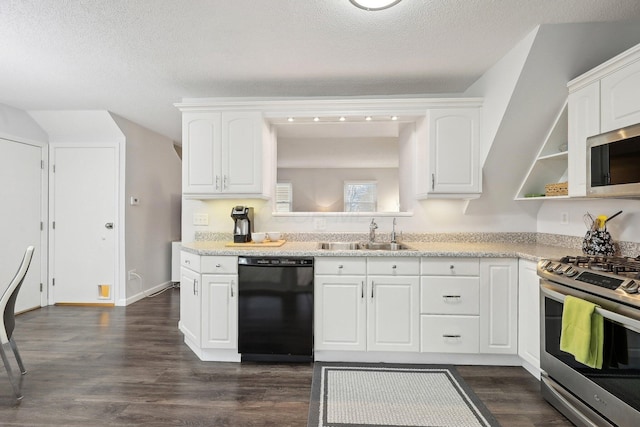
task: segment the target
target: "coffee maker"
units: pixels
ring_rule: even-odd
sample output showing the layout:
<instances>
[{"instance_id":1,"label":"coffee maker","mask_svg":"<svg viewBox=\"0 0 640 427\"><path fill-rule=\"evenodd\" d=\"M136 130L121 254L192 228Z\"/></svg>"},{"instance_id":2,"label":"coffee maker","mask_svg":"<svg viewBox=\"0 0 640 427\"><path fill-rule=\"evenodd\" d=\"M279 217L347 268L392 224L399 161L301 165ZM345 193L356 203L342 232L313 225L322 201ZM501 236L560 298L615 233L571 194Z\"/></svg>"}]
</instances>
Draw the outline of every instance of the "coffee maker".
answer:
<instances>
[{"instance_id":1,"label":"coffee maker","mask_svg":"<svg viewBox=\"0 0 640 427\"><path fill-rule=\"evenodd\" d=\"M250 242L252 239L251 234L253 230L253 207L239 206L232 207L231 216L234 221L234 232L233 230L234 243L243 243Z\"/></svg>"}]
</instances>

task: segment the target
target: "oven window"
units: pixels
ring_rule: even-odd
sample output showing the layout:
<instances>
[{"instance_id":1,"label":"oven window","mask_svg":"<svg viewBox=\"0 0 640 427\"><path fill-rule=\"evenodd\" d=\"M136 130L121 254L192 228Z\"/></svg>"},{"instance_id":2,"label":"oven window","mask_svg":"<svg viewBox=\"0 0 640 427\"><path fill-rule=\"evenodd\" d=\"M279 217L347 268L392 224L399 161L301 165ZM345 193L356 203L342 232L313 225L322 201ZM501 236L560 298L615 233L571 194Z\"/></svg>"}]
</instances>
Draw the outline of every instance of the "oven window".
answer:
<instances>
[{"instance_id":1,"label":"oven window","mask_svg":"<svg viewBox=\"0 0 640 427\"><path fill-rule=\"evenodd\" d=\"M604 324L605 335L603 357L603 369L599 370L590 368L576 361L573 356L560 350L561 323L563 304L545 297L545 348L546 352L558 359L631 406L640 411L640 334L625 328L618 324L605 319Z\"/></svg>"}]
</instances>

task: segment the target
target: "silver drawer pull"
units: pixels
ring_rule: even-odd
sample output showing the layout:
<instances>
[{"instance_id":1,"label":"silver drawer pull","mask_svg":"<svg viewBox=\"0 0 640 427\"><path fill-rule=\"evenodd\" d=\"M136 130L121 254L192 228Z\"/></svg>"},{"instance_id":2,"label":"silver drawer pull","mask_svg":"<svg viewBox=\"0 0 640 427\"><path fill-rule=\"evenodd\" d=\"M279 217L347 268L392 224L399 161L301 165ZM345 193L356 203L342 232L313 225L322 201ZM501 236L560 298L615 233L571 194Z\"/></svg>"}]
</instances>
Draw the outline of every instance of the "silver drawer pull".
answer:
<instances>
[{"instance_id":1,"label":"silver drawer pull","mask_svg":"<svg viewBox=\"0 0 640 427\"><path fill-rule=\"evenodd\" d=\"M338 265L338 268L341 269L343 268L343 265Z\"/></svg>"},{"instance_id":2,"label":"silver drawer pull","mask_svg":"<svg viewBox=\"0 0 640 427\"><path fill-rule=\"evenodd\" d=\"M190 260L185 260L185 262L184 260L185 264L190 264Z\"/></svg>"},{"instance_id":3,"label":"silver drawer pull","mask_svg":"<svg viewBox=\"0 0 640 427\"><path fill-rule=\"evenodd\" d=\"M398 267L396 265L392 265L392 269L396 269Z\"/></svg>"},{"instance_id":4,"label":"silver drawer pull","mask_svg":"<svg viewBox=\"0 0 640 427\"><path fill-rule=\"evenodd\" d=\"M443 299L448 302L453 300L453 302L458 302L461 298L461 296L459 295L442 295Z\"/></svg>"},{"instance_id":5,"label":"silver drawer pull","mask_svg":"<svg viewBox=\"0 0 640 427\"><path fill-rule=\"evenodd\" d=\"M443 334L442 337L446 339L460 339L461 337L461 335L447 334Z\"/></svg>"},{"instance_id":6,"label":"silver drawer pull","mask_svg":"<svg viewBox=\"0 0 640 427\"><path fill-rule=\"evenodd\" d=\"M215 266L216 268L220 268L221 266L221 264L216 264Z\"/></svg>"},{"instance_id":7,"label":"silver drawer pull","mask_svg":"<svg viewBox=\"0 0 640 427\"><path fill-rule=\"evenodd\" d=\"M452 270L456 267L454 265L450 265L449 269L450 268Z\"/></svg>"}]
</instances>

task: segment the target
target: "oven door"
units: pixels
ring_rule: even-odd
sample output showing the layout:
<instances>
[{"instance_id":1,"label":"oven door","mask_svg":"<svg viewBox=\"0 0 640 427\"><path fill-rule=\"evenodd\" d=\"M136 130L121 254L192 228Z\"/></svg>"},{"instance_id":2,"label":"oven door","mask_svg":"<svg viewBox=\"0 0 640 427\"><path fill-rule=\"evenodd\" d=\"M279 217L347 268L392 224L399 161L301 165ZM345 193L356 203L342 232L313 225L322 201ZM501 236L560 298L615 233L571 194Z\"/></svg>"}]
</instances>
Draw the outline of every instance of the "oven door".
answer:
<instances>
[{"instance_id":1,"label":"oven door","mask_svg":"<svg viewBox=\"0 0 640 427\"><path fill-rule=\"evenodd\" d=\"M597 425L637 426L640 418L640 311L569 287L542 279L541 284L541 368L543 372L542 392L547 399L577 425ZM572 355L560 350L561 323L564 299L567 294L596 303L601 307L596 309L604 318L605 339L604 344L603 369L590 368L576 361Z\"/></svg>"}]
</instances>

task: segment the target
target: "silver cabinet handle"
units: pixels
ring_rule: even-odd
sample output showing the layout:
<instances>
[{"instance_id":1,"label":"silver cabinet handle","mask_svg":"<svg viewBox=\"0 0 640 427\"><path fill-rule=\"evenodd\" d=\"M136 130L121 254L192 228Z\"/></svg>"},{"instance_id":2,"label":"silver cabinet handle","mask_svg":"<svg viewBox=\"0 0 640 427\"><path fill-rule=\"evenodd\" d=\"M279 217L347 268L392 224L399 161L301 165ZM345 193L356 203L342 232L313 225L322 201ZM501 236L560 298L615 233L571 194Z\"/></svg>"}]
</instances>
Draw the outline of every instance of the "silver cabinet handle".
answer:
<instances>
[{"instance_id":1,"label":"silver cabinet handle","mask_svg":"<svg viewBox=\"0 0 640 427\"><path fill-rule=\"evenodd\" d=\"M442 337L445 338L454 338L458 339L461 338L461 335L449 334L443 334Z\"/></svg>"},{"instance_id":2,"label":"silver cabinet handle","mask_svg":"<svg viewBox=\"0 0 640 427\"><path fill-rule=\"evenodd\" d=\"M230 293L232 299L234 296L233 285L234 287L234 282L233 279L230 283Z\"/></svg>"},{"instance_id":3,"label":"silver cabinet handle","mask_svg":"<svg viewBox=\"0 0 640 427\"><path fill-rule=\"evenodd\" d=\"M198 281L196 280L194 280L193 287L193 293L194 295L198 295L197 287Z\"/></svg>"},{"instance_id":4,"label":"silver cabinet handle","mask_svg":"<svg viewBox=\"0 0 640 427\"><path fill-rule=\"evenodd\" d=\"M227 175L224 175L223 178L223 189L228 189L228 180Z\"/></svg>"},{"instance_id":5,"label":"silver cabinet handle","mask_svg":"<svg viewBox=\"0 0 640 427\"><path fill-rule=\"evenodd\" d=\"M398 267L396 265L392 265L392 269L396 269Z\"/></svg>"},{"instance_id":6,"label":"silver cabinet handle","mask_svg":"<svg viewBox=\"0 0 640 427\"><path fill-rule=\"evenodd\" d=\"M371 298L374 298L374 283L372 280L371 285Z\"/></svg>"},{"instance_id":7,"label":"silver cabinet handle","mask_svg":"<svg viewBox=\"0 0 640 427\"><path fill-rule=\"evenodd\" d=\"M184 260L185 264L190 264L190 260L185 260L185 262Z\"/></svg>"},{"instance_id":8,"label":"silver cabinet handle","mask_svg":"<svg viewBox=\"0 0 640 427\"><path fill-rule=\"evenodd\" d=\"M338 265L338 269L343 269L343 265Z\"/></svg>"},{"instance_id":9,"label":"silver cabinet handle","mask_svg":"<svg viewBox=\"0 0 640 427\"><path fill-rule=\"evenodd\" d=\"M454 300L458 301L462 298L461 297L460 295L444 295L442 296L445 301Z\"/></svg>"},{"instance_id":10,"label":"silver cabinet handle","mask_svg":"<svg viewBox=\"0 0 640 427\"><path fill-rule=\"evenodd\" d=\"M216 264L215 266L216 268L220 268L221 266L221 264Z\"/></svg>"},{"instance_id":11,"label":"silver cabinet handle","mask_svg":"<svg viewBox=\"0 0 640 427\"><path fill-rule=\"evenodd\" d=\"M109 223L105 223L105 228L108 229L112 229L114 228L114 224L111 222L107 222Z\"/></svg>"},{"instance_id":12,"label":"silver cabinet handle","mask_svg":"<svg viewBox=\"0 0 640 427\"><path fill-rule=\"evenodd\" d=\"M220 176L216 176L215 181L215 188L216 190L220 190Z\"/></svg>"},{"instance_id":13,"label":"silver cabinet handle","mask_svg":"<svg viewBox=\"0 0 640 427\"><path fill-rule=\"evenodd\" d=\"M364 297L364 291L365 283L363 280L361 283L361 299L365 298Z\"/></svg>"},{"instance_id":14,"label":"silver cabinet handle","mask_svg":"<svg viewBox=\"0 0 640 427\"><path fill-rule=\"evenodd\" d=\"M449 269L450 267L450 270L453 270L455 268L454 265L450 265Z\"/></svg>"},{"instance_id":15,"label":"silver cabinet handle","mask_svg":"<svg viewBox=\"0 0 640 427\"><path fill-rule=\"evenodd\" d=\"M432 190L436 189L435 188L435 175L436 174L432 173Z\"/></svg>"}]
</instances>

